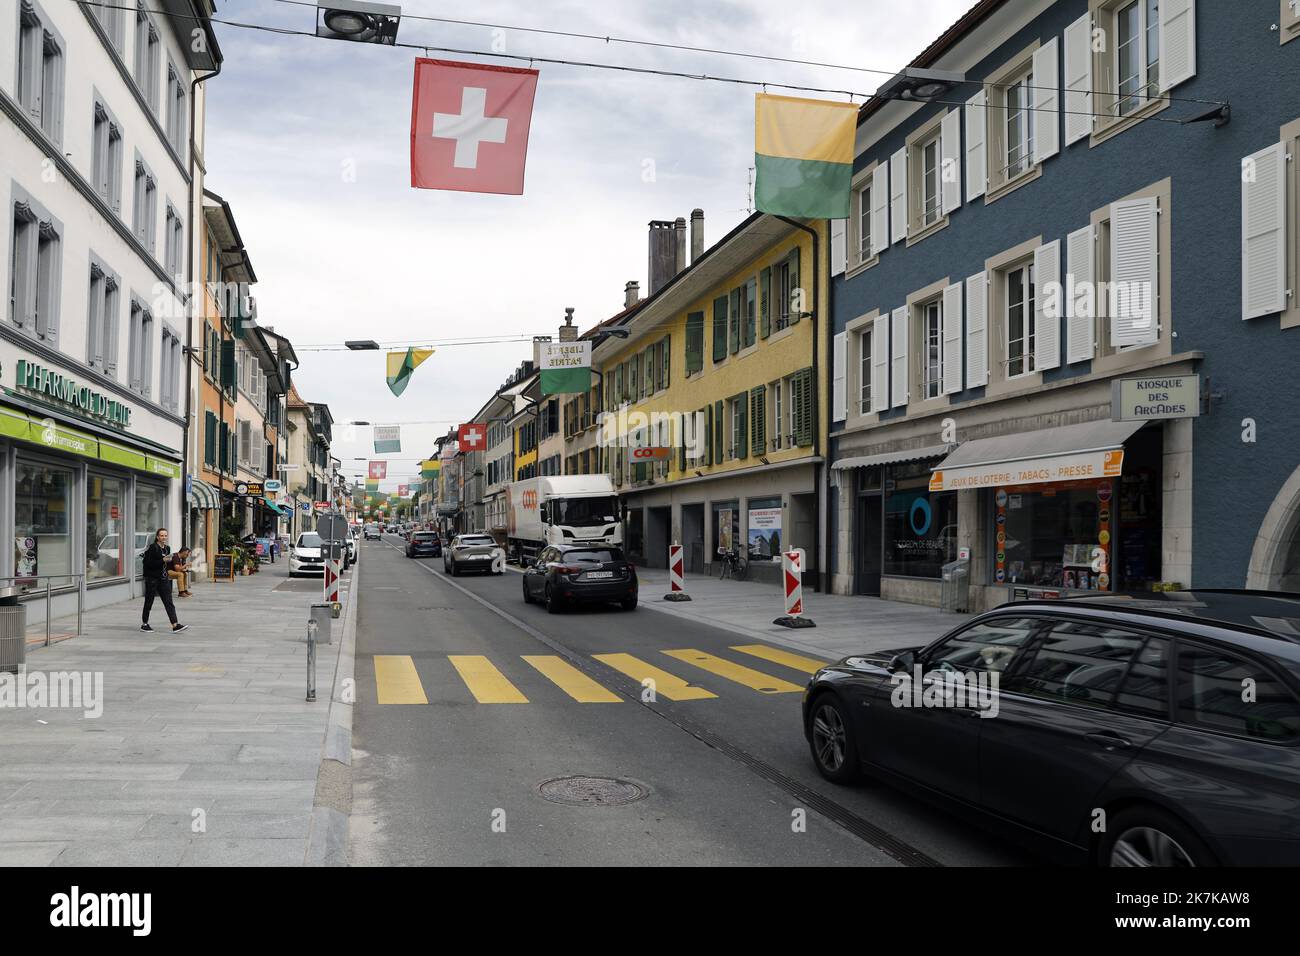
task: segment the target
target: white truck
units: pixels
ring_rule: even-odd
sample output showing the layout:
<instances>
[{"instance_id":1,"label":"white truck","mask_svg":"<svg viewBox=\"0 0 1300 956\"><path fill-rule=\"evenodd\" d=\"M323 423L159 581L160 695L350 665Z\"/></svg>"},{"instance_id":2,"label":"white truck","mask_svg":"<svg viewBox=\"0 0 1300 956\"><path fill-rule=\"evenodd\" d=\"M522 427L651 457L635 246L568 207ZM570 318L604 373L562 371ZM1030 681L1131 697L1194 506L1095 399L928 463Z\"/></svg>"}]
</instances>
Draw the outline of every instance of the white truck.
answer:
<instances>
[{"instance_id":1,"label":"white truck","mask_svg":"<svg viewBox=\"0 0 1300 956\"><path fill-rule=\"evenodd\" d=\"M621 546L623 541L622 515L619 500L608 475L572 475L534 478L514 482L506 486L507 543L508 553L516 560L535 556L544 546L565 544L600 544Z\"/></svg>"}]
</instances>

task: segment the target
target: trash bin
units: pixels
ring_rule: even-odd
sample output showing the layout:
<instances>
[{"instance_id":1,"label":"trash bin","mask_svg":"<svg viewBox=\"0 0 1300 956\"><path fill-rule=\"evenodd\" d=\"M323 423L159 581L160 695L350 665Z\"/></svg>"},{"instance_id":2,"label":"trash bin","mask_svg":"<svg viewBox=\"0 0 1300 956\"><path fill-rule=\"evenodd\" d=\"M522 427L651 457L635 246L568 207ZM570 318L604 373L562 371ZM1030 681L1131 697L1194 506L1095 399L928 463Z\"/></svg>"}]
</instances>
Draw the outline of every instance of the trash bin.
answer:
<instances>
[{"instance_id":1,"label":"trash bin","mask_svg":"<svg viewBox=\"0 0 1300 956\"><path fill-rule=\"evenodd\" d=\"M969 559L960 559L942 565L940 610L944 612L964 612L969 610Z\"/></svg>"},{"instance_id":2,"label":"trash bin","mask_svg":"<svg viewBox=\"0 0 1300 956\"><path fill-rule=\"evenodd\" d=\"M26 606L18 603L16 599L0 599L0 670L15 673L25 662L26 630Z\"/></svg>"},{"instance_id":3,"label":"trash bin","mask_svg":"<svg viewBox=\"0 0 1300 956\"><path fill-rule=\"evenodd\" d=\"M316 644L332 644L332 638L331 634L333 611L332 605L328 603L316 603L311 606L310 615L310 622L315 625L316 631Z\"/></svg>"}]
</instances>

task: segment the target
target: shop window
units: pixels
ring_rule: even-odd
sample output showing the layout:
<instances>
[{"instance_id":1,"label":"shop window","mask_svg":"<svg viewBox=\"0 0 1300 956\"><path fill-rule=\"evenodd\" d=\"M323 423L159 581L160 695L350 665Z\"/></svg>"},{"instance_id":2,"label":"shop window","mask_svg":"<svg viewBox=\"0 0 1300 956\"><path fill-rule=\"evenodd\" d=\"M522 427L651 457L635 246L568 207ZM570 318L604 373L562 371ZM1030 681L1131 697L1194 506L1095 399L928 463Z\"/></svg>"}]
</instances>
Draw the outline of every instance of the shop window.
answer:
<instances>
[{"instance_id":1,"label":"shop window","mask_svg":"<svg viewBox=\"0 0 1300 956\"><path fill-rule=\"evenodd\" d=\"M121 543L125 531L126 484L123 479L92 474L88 474L86 516L86 558L85 573L88 581L122 577L127 573Z\"/></svg>"},{"instance_id":2,"label":"shop window","mask_svg":"<svg viewBox=\"0 0 1300 956\"><path fill-rule=\"evenodd\" d=\"M136 540L135 569L135 576L139 577L142 571L142 556L145 549L154 538L158 529L166 526L166 505L167 493L164 487L151 485L137 482L135 493L135 536ZM170 546L174 551L183 543L179 536L170 542Z\"/></svg>"},{"instance_id":3,"label":"shop window","mask_svg":"<svg viewBox=\"0 0 1300 956\"><path fill-rule=\"evenodd\" d=\"M884 498L884 574L939 579L944 564L955 559L957 544L957 494L953 492L929 492L930 465L922 461L889 468Z\"/></svg>"},{"instance_id":4,"label":"shop window","mask_svg":"<svg viewBox=\"0 0 1300 956\"><path fill-rule=\"evenodd\" d=\"M73 477L72 470L39 463L19 461L16 471L15 492L15 576L21 578L73 574L71 527L71 490ZM57 579L52 582L55 587L66 586L71 582Z\"/></svg>"},{"instance_id":5,"label":"shop window","mask_svg":"<svg viewBox=\"0 0 1300 956\"><path fill-rule=\"evenodd\" d=\"M1112 502L1113 482L1109 479L1098 482L1061 482L999 488L995 493L995 583L1022 584L1068 589L1110 591L1112 587L1110 563L1113 532Z\"/></svg>"}]
</instances>

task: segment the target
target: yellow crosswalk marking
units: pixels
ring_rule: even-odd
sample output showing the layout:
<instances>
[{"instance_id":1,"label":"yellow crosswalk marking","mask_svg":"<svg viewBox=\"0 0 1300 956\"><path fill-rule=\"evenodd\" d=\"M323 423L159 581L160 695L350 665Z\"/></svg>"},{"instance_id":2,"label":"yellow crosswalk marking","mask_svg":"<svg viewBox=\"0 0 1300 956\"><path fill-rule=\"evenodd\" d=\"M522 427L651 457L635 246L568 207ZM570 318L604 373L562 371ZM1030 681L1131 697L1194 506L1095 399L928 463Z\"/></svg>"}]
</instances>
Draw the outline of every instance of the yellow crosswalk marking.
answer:
<instances>
[{"instance_id":1,"label":"yellow crosswalk marking","mask_svg":"<svg viewBox=\"0 0 1300 956\"><path fill-rule=\"evenodd\" d=\"M523 655L523 660L543 674L577 702L588 703L621 702L621 698L605 688L559 656L547 655Z\"/></svg>"},{"instance_id":2,"label":"yellow crosswalk marking","mask_svg":"<svg viewBox=\"0 0 1300 956\"><path fill-rule=\"evenodd\" d=\"M801 692L804 688L789 682L695 649L663 650L666 655L693 665L716 675L743 685L760 692L769 694Z\"/></svg>"},{"instance_id":3,"label":"yellow crosswalk marking","mask_svg":"<svg viewBox=\"0 0 1300 956\"><path fill-rule=\"evenodd\" d=\"M479 703L528 703L528 698L519 691L486 657L477 655L449 655L449 660L456 669L473 695Z\"/></svg>"},{"instance_id":4,"label":"yellow crosswalk marking","mask_svg":"<svg viewBox=\"0 0 1300 956\"><path fill-rule=\"evenodd\" d=\"M378 704L427 704L428 700L411 657L406 655L376 655L374 661Z\"/></svg>"},{"instance_id":5,"label":"yellow crosswalk marking","mask_svg":"<svg viewBox=\"0 0 1300 956\"><path fill-rule=\"evenodd\" d=\"M811 674L825 666L827 662L796 654L762 644L732 646L730 649Z\"/></svg>"},{"instance_id":6,"label":"yellow crosswalk marking","mask_svg":"<svg viewBox=\"0 0 1300 956\"><path fill-rule=\"evenodd\" d=\"M716 698L716 695L705 689L692 686L686 681L628 654L622 653L593 655L595 659L643 683L647 680L653 680L656 694L674 701L679 701Z\"/></svg>"}]
</instances>

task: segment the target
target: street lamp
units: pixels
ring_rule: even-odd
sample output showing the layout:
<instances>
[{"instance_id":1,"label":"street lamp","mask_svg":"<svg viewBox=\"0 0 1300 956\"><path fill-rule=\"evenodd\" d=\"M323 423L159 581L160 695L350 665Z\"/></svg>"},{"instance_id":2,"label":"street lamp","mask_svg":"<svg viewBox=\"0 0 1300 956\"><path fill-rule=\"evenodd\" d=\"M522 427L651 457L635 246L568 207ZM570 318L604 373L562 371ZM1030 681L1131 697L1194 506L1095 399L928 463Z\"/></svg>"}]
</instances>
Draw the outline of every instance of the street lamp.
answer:
<instances>
[{"instance_id":1,"label":"street lamp","mask_svg":"<svg viewBox=\"0 0 1300 956\"><path fill-rule=\"evenodd\" d=\"M394 45L400 21L401 6L358 0L328 0L317 4L317 18L316 35L325 38L390 45Z\"/></svg>"},{"instance_id":2,"label":"street lamp","mask_svg":"<svg viewBox=\"0 0 1300 956\"><path fill-rule=\"evenodd\" d=\"M377 342L373 340L347 340L344 344L347 349L356 351L379 350L379 346Z\"/></svg>"}]
</instances>

